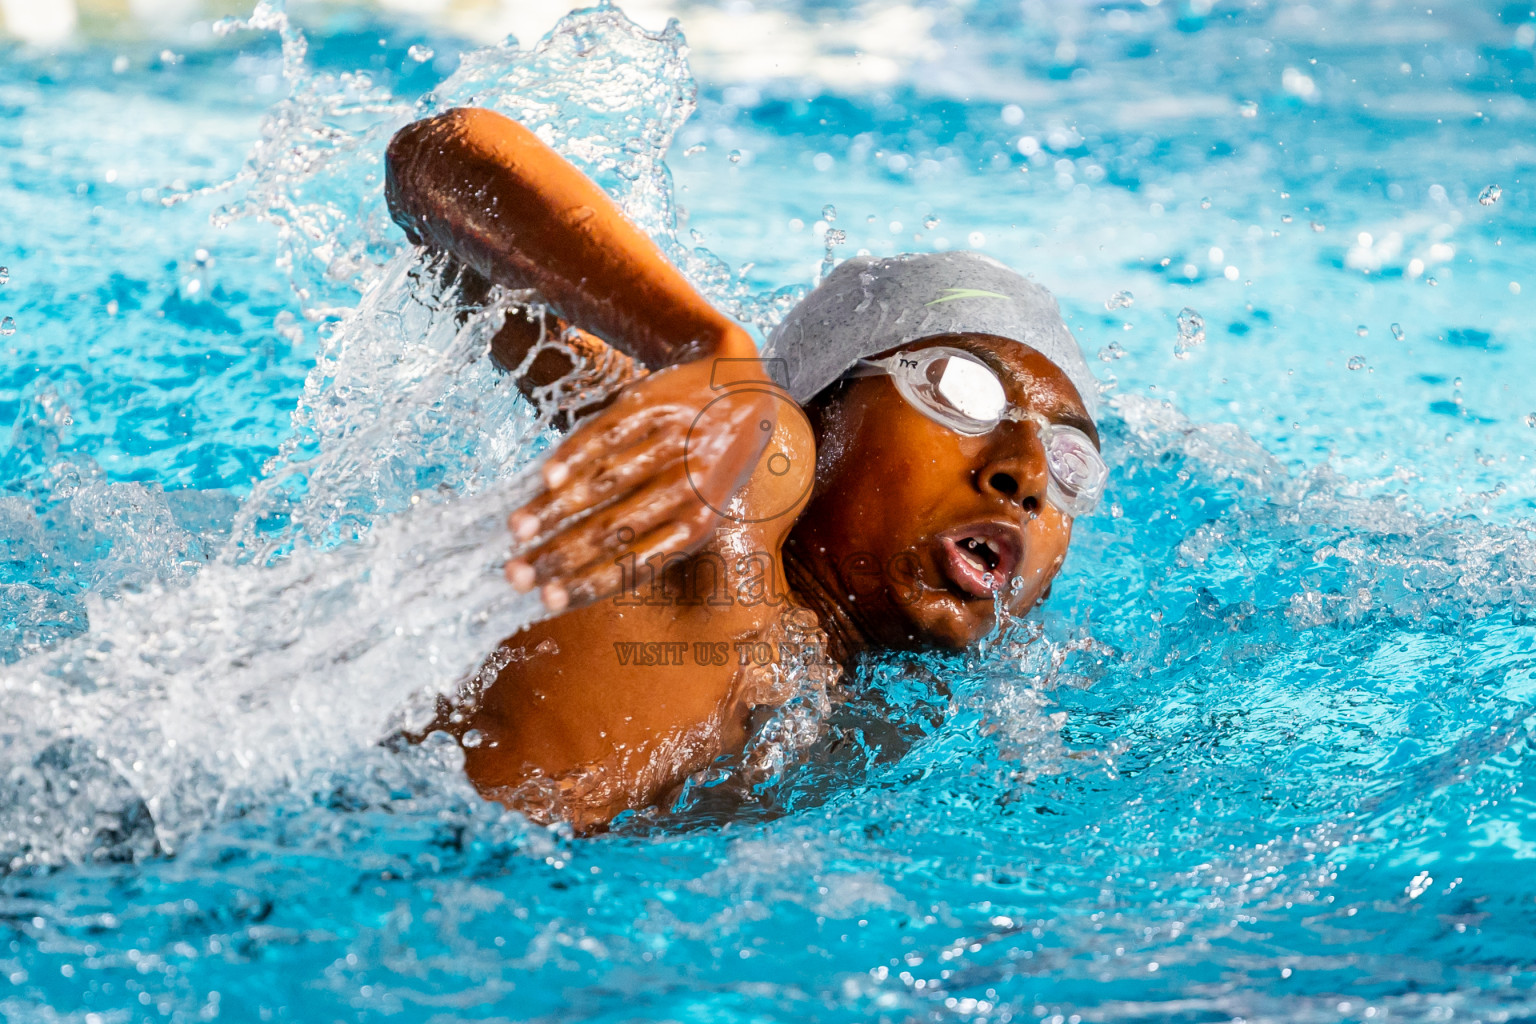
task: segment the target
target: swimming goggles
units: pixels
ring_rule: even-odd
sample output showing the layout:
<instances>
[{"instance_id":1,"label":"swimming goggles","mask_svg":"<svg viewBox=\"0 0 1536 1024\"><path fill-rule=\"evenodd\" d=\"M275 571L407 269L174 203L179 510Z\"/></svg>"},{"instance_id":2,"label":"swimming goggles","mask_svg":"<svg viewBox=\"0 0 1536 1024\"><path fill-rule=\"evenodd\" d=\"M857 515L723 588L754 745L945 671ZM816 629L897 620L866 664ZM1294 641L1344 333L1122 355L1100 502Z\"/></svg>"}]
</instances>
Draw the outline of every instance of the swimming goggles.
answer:
<instances>
[{"instance_id":1,"label":"swimming goggles","mask_svg":"<svg viewBox=\"0 0 1536 1024\"><path fill-rule=\"evenodd\" d=\"M883 359L861 359L844 375L854 377L889 375L902 396L924 415L964 436L981 436L995 429L1004 419L1033 421L1039 429L1049 472L1047 500L1062 513L1074 517L1087 514L1097 505L1107 482L1108 468L1089 436L1077 428L1051 422L1038 413L1024 412L1010 406L1004 385L994 370L974 355L956 348L938 346L896 353Z\"/></svg>"}]
</instances>

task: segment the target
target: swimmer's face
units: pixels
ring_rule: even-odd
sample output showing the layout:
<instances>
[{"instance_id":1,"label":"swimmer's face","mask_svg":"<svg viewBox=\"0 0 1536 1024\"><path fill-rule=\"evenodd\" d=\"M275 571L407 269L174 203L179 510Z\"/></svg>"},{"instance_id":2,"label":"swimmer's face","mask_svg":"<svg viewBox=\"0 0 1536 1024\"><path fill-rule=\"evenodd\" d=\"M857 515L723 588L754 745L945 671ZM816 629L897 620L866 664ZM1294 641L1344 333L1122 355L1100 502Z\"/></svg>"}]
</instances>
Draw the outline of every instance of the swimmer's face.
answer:
<instances>
[{"instance_id":1,"label":"swimmer's face","mask_svg":"<svg viewBox=\"0 0 1536 1024\"><path fill-rule=\"evenodd\" d=\"M817 430L818 462L815 491L790 537L799 558L812 566L871 642L887 646L967 646L983 638L995 625L994 591L1001 589L1009 611L1022 615L1042 599L1066 556L1072 521L1045 500L1049 473L1038 429L1033 423L1006 420L985 436L964 436L932 420L903 399L888 376L849 380L809 411ZM1034 350L998 336L967 334L928 339L892 351L947 345L970 351L996 371L1014 407L1086 431L1097 443L1097 433L1074 386L1056 366Z\"/></svg>"}]
</instances>

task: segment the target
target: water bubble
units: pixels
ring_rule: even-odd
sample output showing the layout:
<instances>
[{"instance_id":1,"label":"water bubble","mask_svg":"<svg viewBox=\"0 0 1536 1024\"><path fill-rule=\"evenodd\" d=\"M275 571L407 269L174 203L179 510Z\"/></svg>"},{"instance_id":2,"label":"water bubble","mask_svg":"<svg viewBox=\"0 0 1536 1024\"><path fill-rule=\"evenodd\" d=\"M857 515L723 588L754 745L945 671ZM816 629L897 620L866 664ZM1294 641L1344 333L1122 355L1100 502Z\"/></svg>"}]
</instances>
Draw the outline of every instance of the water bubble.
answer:
<instances>
[{"instance_id":1,"label":"water bubble","mask_svg":"<svg viewBox=\"0 0 1536 1024\"><path fill-rule=\"evenodd\" d=\"M1393 323L1390 328L1391 332L1396 340L1400 342L1405 341L1405 332L1399 323Z\"/></svg>"},{"instance_id":2,"label":"water bubble","mask_svg":"<svg viewBox=\"0 0 1536 1024\"><path fill-rule=\"evenodd\" d=\"M1128 308L1132 306L1134 302L1134 296L1129 290L1122 290L1115 293L1105 301L1105 309L1111 311L1117 309Z\"/></svg>"},{"instance_id":3,"label":"water bubble","mask_svg":"<svg viewBox=\"0 0 1536 1024\"><path fill-rule=\"evenodd\" d=\"M1365 368L1366 364L1366 358L1362 355L1354 355L1347 362L1347 368L1352 371L1357 371Z\"/></svg>"},{"instance_id":4,"label":"water bubble","mask_svg":"<svg viewBox=\"0 0 1536 1024\"><path fill-rule=\"evenodd\" d=\"M845 243L847 236L844 230L829 227L825 232L824 236L825 249L819 277L823 279L832 272L836 264L834 253L835 247ZM833 209L829 206L824 209L824 214ZM831 212L835 217L835 211Z\"/></svg>"},{"instance_id":5,"label":"water bubble","mask_svg":"<svg viewBox=\"0 0 1536 1024\"><path fill-rule=\"evenodd\" d=\"M1111 342L1110 344L1100 349L1098 353L1100 360L1106 362L1122 358L1126 355L1126 351L1122 346L1115 342Z\"/></svg>"},{"instance_id":6,"label":"water bubble","mask_svg":"<svg viewBox=\"0 0 1536 1024\"><path fill-rule=\"evenodd\" d=\"M419 63L424 63L431 60L436 54L433 49L424 45L417 44L411 46L408 50L408 56L413 60Z\"/></svg>"},{"instance_id":7,"label":"water bubble","mask_svg":"<svg viewBox=\"0 0 1536 1024\"><path fill-rule=\"evenodd\" d=\"M1212 205L1212 200L1208 197L1203 197L1200 201L1201 209L1209 210Z\"/></svg>"},{"instance_id":8,"label":"water bubble","mask_svg":"<svg viewBox=\"0 0 1536 1024\"><path fill-rule=\"evenodd\" d=\"M1496 184L1490 184L1481 190L1478 196L1479 203L1484 206L1490 206L1498 202L1502 194L1502 188Z\"/></svg>"},{"instance_id":9,"label":"water bubble","mask_svg":"<svg viewBox=\"0 0 1536 1024\"><path fill-rule=\"evenodd\" d=\"M822 219L830 224L836 220L837 214L835 206L831 204L827 204L822 208L821 215Z\"/></svg>"},{"instance_id":10,"label":"water bubble","mask_svg":"<svg viewBox=\"0 0 1536 1024\"><path fill-rule=\"evenodd\" d=\"M742 159L742 151L734 149L728 153L728 160L733 164L739 164Z\"/></svg>"},{"instance_id":11,"label":"water bubble","mask_svg":"<svg viewBox=\"0 0 1536 1024\"><path fill-rule=\"evenodd\" d=\"M1368 336L1369 332L1367 325L1359 325L1356 329L1357 336L1362 337Z\"/></svg>"},{"instance_id":12,"label":"water bubble","mask_svg":"<svg viewBox=\"0 0 1536 1024\"><path fill-rule=\"evenodd\" d=\"M1240 106L1241 117L1250 118L1256 117L1258 110L1258 104L1254 101L1244 101Z\"/></svg>"},{"instance_id":13,"label":"water bubble","mask_svg":"<svg viewBox=\"0 0 1536 1024\"><path fill-rule=\"evenodd\" d=\"M1293 219L1292 215L1286 214L1281 216L1282 223L1287 224L1292 223Z\"/></svg>"},{"instance_id":14,"label":"water bubble","mask_svg":"<svg viewBox=\"0 0 1536 1024\"><path fill-rule=\"evenodd\" d=\"M1310 227L1314 232L1321 233L1326 230L1326 226L1315 220L1310 222Z\"/></svg>"},{"instance_id":15,"label":"water bubble","mask_svg":"<svg viewBox=\"0 0 1536 1024\"><path fill-rule=\"evenodd\" d=\"M9 277L9 271L7 266L0 266L0 286L3 286L8 283Z\"/></svg>"},{"instance_id":16,"label":"water bubble","mask_svg":"<svg viewBox=\"0 0 1536 1024\"><path fill-rule=\"evenodd\" d=\"M470 729L463 734L461 741L462 745L467 748L476 748L482 745L484 741L483 733L477 729Z\"/></svg>"},{"instance_id":17,"label":"water bubble","mask_svg":"<svg viewBox=\"0 0 1536 1024\"><path fill-rule=\"evenodd\" d=\"M1525 422L1528 427L1536 429L1536 412L1532 412L1525 417Z\"/></svg>"},{"instance_id":18,"label":"water bubble","mask_svg":"<svg viewBox=\"0 0 1536 1024\"><path fill-rule=\"evenodd\" d=\"M0 320L0 336L10 336L16 332L16 327L14 318L7 316Z\"/></svg>"},{"instance_id":19,"label":"water bubble","mask_svg":"<svg viewBox=\"0 0 1536 1024\"><path fill-rule=\"evenodd\" d=\"M1192 349L1205 342L1205 320L1194 308L1186 307L1178 315L1178 335L1174 351L1176 358L1187 359Z\"/></svg>"},{"instance_id":20,"label":"water bubble","mask_svg":"<svg viewBox=\"0 0 1536 1024\"><path fill-rule=\"evenodd\" d=\"M703 144L695 144L684 149L682 155L688 157L700 154L706 151L706 146Z\"/></svg>"},{"instance_id":21,"label":"water bubble","mask_svg":"<svg viewBox=\"0 0 1536 1024\"><path fill-rule=\"evenodd\" d=\"M925 229L931 230L940 224L940 217L933 215L929 215L923 219L923 225Z\"/></svg>"},{"instance_id":22,"label":"water bubble","mask_svg":"<svg viewBox=\"0 0 1536 1024\"><path fill-rule=\"evenodd\" d=\"M1291 198L1291 194L1287 191L1280 191L1280 199L1287 199Z\"/></svg>"}]
</instances>

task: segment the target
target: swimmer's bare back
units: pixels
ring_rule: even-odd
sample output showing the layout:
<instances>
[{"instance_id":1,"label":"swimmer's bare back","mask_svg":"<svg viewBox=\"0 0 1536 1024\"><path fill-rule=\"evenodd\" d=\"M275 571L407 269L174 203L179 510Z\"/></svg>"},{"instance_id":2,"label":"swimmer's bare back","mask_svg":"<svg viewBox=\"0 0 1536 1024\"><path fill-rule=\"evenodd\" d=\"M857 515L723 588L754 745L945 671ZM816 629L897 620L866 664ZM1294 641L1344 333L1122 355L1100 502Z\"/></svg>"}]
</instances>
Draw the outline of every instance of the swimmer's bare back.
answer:
<instances>
[{"instance_id":1,"label":"swimmer's bare back","mask_svg":"<svg viewBox=\"0 0 1536 1024\"><path fill-rule=\"evenodd\" d=\"M791 399L768 384L749 335L705 300L599 187L520 124L491 111L460 108L407 126L392 139L387 153L389 206L412 242L448 254L489 282L534 291L572 332L578 353L589 357L608 344L653 371L629 384L610 405L581 422L543 467L545 492L508 518L520 555L506 566L509 582L523 591L536 587L555 616L506 640L491 664L504 664L492 683L443 704L437 727L466 736L466 771L483 792L542 819L561 817L588 831L626 809L648 807L719 755L741 749L751 708L783 699L768 672L741 653L785 627L787 602L780 548L808 493L815 462L813 434ZM509 315L503 345L526 348L538 328Z\"/></svg>"}]
</instances>

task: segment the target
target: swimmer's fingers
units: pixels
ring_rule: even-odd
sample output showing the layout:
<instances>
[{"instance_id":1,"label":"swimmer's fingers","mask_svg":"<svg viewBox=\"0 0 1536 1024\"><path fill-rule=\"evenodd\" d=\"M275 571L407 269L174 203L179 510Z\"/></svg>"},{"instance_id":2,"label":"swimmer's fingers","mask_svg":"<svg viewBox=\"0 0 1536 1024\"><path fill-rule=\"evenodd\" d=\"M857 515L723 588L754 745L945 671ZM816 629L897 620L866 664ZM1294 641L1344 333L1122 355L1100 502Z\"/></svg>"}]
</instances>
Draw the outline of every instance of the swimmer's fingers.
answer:
<instances>
[{"instance_id":1,"label":"swimmer's fingers","mask_svg":"<svg viewBox=\"0 0 1536 1024\"><path fill-rule=\"evenodd\" d=\"M608 407L580 424L558 447L543 469L546 484L553 490L565 481L581 474L583 469L649 437L670 434L683 438L697 411L690 402L681 403L656 393L669 379L667 370L636 381L624 388Z\"/></svg>"},{"instance_id":2,"label":"swimmer's fingers","mask_svg":"<svg viewBox=\"0 0 1536 1024\"><path fill-rule=\"evenodd\" d=\"M632 548L635 538L649 534L671 522L691 518L699 503L688 486L684 467L678 465L661 474L624 499L567 524L553 537L525 552L520 552L510 565L528 566L534 571L531 576L509 568L509 578L523 589L558 581L597 563L609 563L624 556ZM703 540L713 521L705 523L700 536L689 541Z\"/></svg>"},{"instance_id":3,"label":"swimmer's fingers","mask_svg":"<svg viewBox=\"0 0 1536 1024\"><path fill-rule=\"evenodd\" d=\"M729 460L703 467L673 463L625 497L564 524L555 533L507 563L506 575L519 591L541 588L547 605L557 611L565 609L573 596L585 603L616 593L621 584L618 568L649 574L643 562L658 552L668 557L691 554L707 541L724 516L718 511L740 481Z\"/></svg>"},{"instance_id":4,"label":"swimmer's fingers","mask_svg":"<svg viewBox=\"0 0 1536 1024\"><path fill-rule=\"evenodd\" d=\"M545 605L555 612L596 602L628 590L636 594L651 591L650 564L665 565L668 559L695 550L713 528L718 517L705 505L669 522L652 532L641 536L631 545L623 558L595 561L561 580L545 584L541 592Z\"/></svg>"},{"instance_id":5,"label":"swimmer's fingers","mask_svg":"<svg viewBox=\"0 0 1536 1024\"><path fill-rule=\"evenodd\" d=\"M657 480L667 478L683 497L691 492L697 500L720 509L748 476L770 435L775 414L773 396L751 392L717 397L700 406L701 399L645 401L645 394L629 394L562 445L544 468L546 491L509 517L509 526L519 544L538 547L571 528L588 515L614 504L622 504ZM662 379L666 370L647 380L646 385Z\"/></svg>"},{"instance_id":6,"label":"swimmer's fingers","mask_svg":"<svg viewBox=\"0 0 1536 1024\"><path fill-rule=\"evenodd\" d=\"M556 474L544 492L509 517L508 524L518 544L530 548L539 548L594 514L619 503L624 503L658 479L667 478L686 486L683 462L684 440L671 431L656 428L626 446L616 439L573 469ZM564 448L555 457L566 460Z\"/></svg>"}]
</instances>

